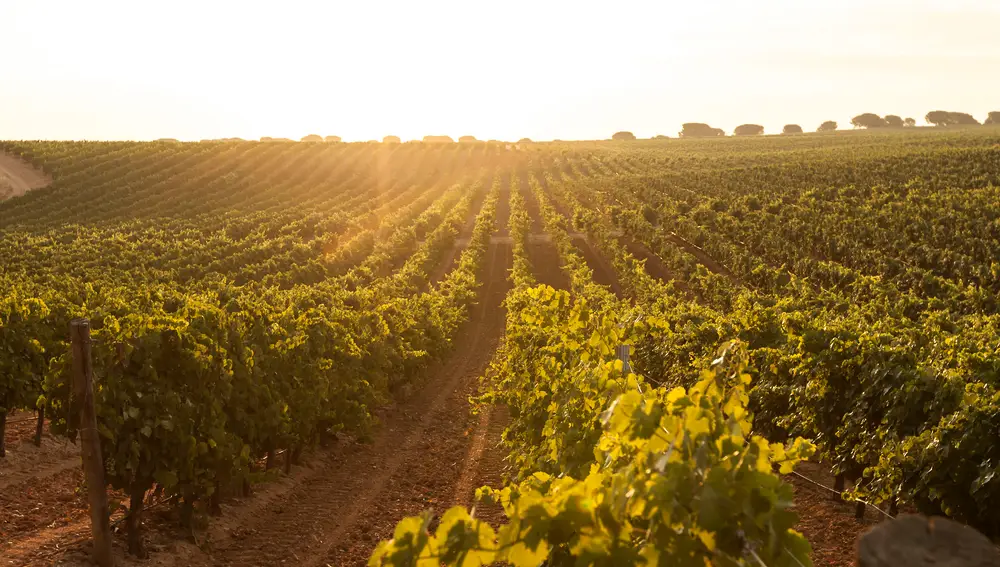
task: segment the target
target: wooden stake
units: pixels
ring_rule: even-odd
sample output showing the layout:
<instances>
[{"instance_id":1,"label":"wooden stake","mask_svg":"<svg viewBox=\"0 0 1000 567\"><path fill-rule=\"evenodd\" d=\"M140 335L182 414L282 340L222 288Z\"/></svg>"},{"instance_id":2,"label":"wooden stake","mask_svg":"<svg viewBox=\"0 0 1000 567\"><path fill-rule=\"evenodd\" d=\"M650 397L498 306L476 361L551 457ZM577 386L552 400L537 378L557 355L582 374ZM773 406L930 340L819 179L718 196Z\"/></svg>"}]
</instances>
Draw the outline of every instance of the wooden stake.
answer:
<instances>
[{"instance_id":1,"label":"wooden stake","mask_svg":"<svg viewBox=\"0 0 1000 567\"><path fill-rule=\"evenodd\" d=\"M80 426L81 450L89 503L94 560L100 567L113 567L112 543L102 454L97 426L96 413L93 392L90 328L88 319L76 319L71 322L71 332L74 396L80 408Z\"/></svg>"},{"instance_id":2,"label":"wooden stake","mask_svg":"<svg viewBox=\"0 0 1000 567\"><path fill-rule=\"evenodd\" d=\"M37 417L36 430L34 440L34 444L38 447L40 447L44 428L45 412L44 406L37 409Z\"/></svg>"}]
</instances>

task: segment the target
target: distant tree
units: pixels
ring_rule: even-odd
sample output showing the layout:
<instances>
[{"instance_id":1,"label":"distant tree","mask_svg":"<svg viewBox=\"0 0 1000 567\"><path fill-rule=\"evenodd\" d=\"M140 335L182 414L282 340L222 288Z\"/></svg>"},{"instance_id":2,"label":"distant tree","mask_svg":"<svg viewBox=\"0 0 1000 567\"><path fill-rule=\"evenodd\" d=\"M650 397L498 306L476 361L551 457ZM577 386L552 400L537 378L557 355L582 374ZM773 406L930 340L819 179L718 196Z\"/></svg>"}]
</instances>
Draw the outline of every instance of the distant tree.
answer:
<instances>
[{"instance_id":1,"label":"distant tree","mask_svg":"<svg viewBox=\"0 0 1000 567\"><path fill-rule=\"evenodd\" d=\"M523 138L519 140L518 141L519 144L526 143L532 143L532 140L528 138Z\"/></svg>"},{"instance_id":2,"label":"distant tree","mask_svg":"<svg viewBox=\"0 0 1000 567\"><path fill-rule=\"evenodd\" d=\"M853 117L850 123L856 128L882 128L888 126L885 120L877 115L872 113L866 113Z\"/></svg>"},{"instance_id":3,"label":"distant tree","mask_svg":"<svg viewBox=\"0 0 1000 567\"><path fill-rule=\"evenodd\" d=\"M990 111L984 124L989 125L1000 125L1000 111Z\"/></svg>"},{"instance_id":4,"label":"distant tree","mask_svg":"<svg viewBox=\"0 0 1000 567\"><path fill-rule=\"evenodd\" d=\"M659 140L663 140L670 139L669 136L663 135L657 135L652 139Z\"/></svg>"},{"instance_id":5,"label":"distant tree","mask_svg":"<svg viewBox=\"0 0 1000 567\"><path fill-rule=\"evenodd\" d=\"M904 127L915 127L916 123L915 119L909 117L904 119Z\"/></svg>"},{"instance_id":6,"label":"distant tree","mask_svg":"<svg viewBox=\"0 0 1000 567\"><path fill-rule=\"evenodd\" d=\"M936 126L945 126L950 125L950 113L946 111L942 111L941 110L928 112L925 116L925 121L929 124Z\"/></svg>"},{"instance_id":7,"label":"distant tree","mask_svg":"<svg viewBox=\"0 0 1000 567\"><path fill-rule=\"evenodd\" d=\"M467 135L465 136L461 136L458 141L461 143L473 143L479 141L474 137L476 136Z\"/></svg>"},{"instance_id":8,"label":"distant tree","mask_svg":"<svg viewBox=\"0 0 1000 567\"><path fill-rule=\"evenodd\" d=\"M713 128L707 124L701 123L686 123L682 125L682 131L678 133L680 137L711 137L724 135L724 133L721 129Z\"/></svg>"},{"instance_id":9,"label":"distant tree","mask_svg":"<svg viewBox=\"0 0 1000 567\"><path fill-rule=\"evenodd\" d=\"M171 138L161 138L156 140L158 142L179 143L179 140Z\"/></svg>"},{"instance_id":10,"label":"distant tree","mask_svg":"<svg viewBox=\"0 0 1000 567\"><path fill-rule=\"evenodd\" d=\"M925 117L925 121L936 126L971 125L979 125L979 122L969 114L958 112L942 111L938 110L929 112Z\"/></svg>"},{"instance_id":11,"label":"distant tree","mask_svg":"<svg viewBox=\"0 0 1000 567\"><path fill-rule=\"evenodd\" d=\"M833 121L826 121L821 124L817 130L818 132L835 131L838 126L837 122Z\"/></svg>"},{"instance_id":12,"label":"distant tree","mask_svg":"<svg viewBox=\"0 0 1000 567\"><path fill-rule=\"evenodd\" d=\"M883 118L888 127L895 128L900 128L904 126L904 120L900 116L894 115L887 115Z\"/></svg>"},{"instance_id":13,"label":"distant tree","mask_svg":"<svg viewBox=\"0 0 1000 567\"><path fill-rule=\"evenodd\" d=\"M260 140L260 142L269 142L274 140L274 138L270 137L261 137Z\"/></svg>"},{"instance_id":14,"label":"distant tree","mask_svg":"<svg viewBox=\"0 0 1000 567\"><path fill-rule=\"evenodd\" d=\"M619 131L612 135L612 140L626 141L630 141L637 140L635 136L632 132L624 131Z\"/></svg>"},{"instance_id":15,"label":"distant tree","mask_svg":"<svg viewBox=\"0 0 1000 567\"><path fill-rule=\"evenodd\" d=\"M800 134L804 132L801 126L796 124L788 124L783 127L782 133L787 135L788 134Z\"/></svg>"},{"instance_id":16,"label":"distant tree","mask_svg":"<svg viewBox=\"0 0 1000 567\"><path fill-rule=\"evenodd\" d=\"M311 134L301 138L301 142L323 142L324 138L318 135Z\"/></svg>"},{"instance_id":17,"label":"distant tree","mask_svg":"<svg viewBox=\"0 0 1000 567\"><path fill-rule=\"evenodd\" d=\"M449 136L442 136L428 135L423 138L423 141L429 143L454 143L454 140Z\"/></svg>"},{"instance_id":18,"label":"distant tree","mask_svg":"<svg viewBox=\"0 0 1000 567\"><path fill-rule=\"evenodd\" d=\"M959 125L981 125L979 121L974 118L971 114L958 112L949 113L954 124Z\"/></svg>"},{"instance_id":19,"label":"distant tree","mask_svg":"<svg viewBox=\"0 0 1000 567\"><path fill-rule=\"evenodd\" d=\"M743 124L735 128L734 133L735 136L754 136L763 134L765 128L761 125L753 124Z\"/></svg>"},{"instance_id":20,"label":"distant tree","mask_svg":"<svg viewBox=\"0 0 1000 567\"><path fill-rule=\"evenodd\" d=\"M329 135L331 136L327 136L322 140L328 143L335 143L340 142L342 141L341 137L337 136Z\"/></svg>"},{"instance_id":21,"label":"distant tree","mask_svg":"<svg viewBox=\"0 0 1000 567\"><path fill-rule=\"evenodd\" d=\"M397 144L401 143L400 137L392 135L387 135L381 140L385 144Z\"/></svg>"}]
</instances>

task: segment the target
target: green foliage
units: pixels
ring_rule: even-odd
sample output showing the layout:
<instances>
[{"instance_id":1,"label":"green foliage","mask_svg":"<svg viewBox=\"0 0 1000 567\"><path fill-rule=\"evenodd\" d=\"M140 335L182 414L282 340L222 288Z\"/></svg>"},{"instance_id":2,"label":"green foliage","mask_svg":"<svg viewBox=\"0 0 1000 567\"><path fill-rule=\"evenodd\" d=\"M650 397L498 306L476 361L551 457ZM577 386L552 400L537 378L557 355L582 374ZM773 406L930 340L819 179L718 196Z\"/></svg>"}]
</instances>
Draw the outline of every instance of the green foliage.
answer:
<instances>
[{"instance_id":1,"label":"green foliage","mask_svg":"<svg viewBox=\"0 0 1000 567\"><path fill-rule=\"evenodd\" d=\"M691 378L680 369L710 361L717 343L735 338L746 342L755 378L749 401L755 431L777 442L799 434L815 441L826 462L852 479L864 478L858 495L871 502L914 503L922 512L954 515L988 533L1000 533L995 504L1000 485L992 471L994 445L985 431L996 425L987 402L996 385L1000 325L993 251L999 244L992 228L999 176L995 133L973 131L860 134L806 140L743 140L705 145L686 152L680 147L634 152L605 164L614 174L586 179L548 176L547 190L613 262L626 294L644 314L663 320L669 330L654 340L636 341L631 363L653 385L691 387ZM664 281L650 276L614 235L615 229L654 252L666 271ZM732 276L710 270L700 253L731 271ZM968 405L964 391L984 392L977 405ZM963 481L951 482L950 470ZM799 147L803 155L783 150Z\"/></svg>"},{"instance_id":2,"label":"green foliage","mask_svg":"<svg viewBox=\"0 0 1000 567\"><path fill-rule=\"evenodd\" d=\"M44 300L31 294L26 287L17 286L0 278L0 286L6 287L6 291L0 297L0 414L5 414L16 409L33 408L47 365L46 338L53 336L49 321L51 309Z\"/></svg>"},{"instance_id":3,"label":"green foliage","mask_svg":"<svg viewBox=\"0 0 1000 567\"><path fill-rule=\"evenodd\" d=\"M785 472L812 453L813 446L799 438L785 447L750 434L745 353L739 344L727 345L691 388L647 388L642 377L624 372L611 347L627 337L663 332L657 321L622 326L622 321L592 312L584 300L569 302L567 293L540 286L512 292L527 295L531 310L509 320L503 367L491 393L512 408L513 423L504 436L520 466L519 480L500 490L485 487L476 493L482 501L499 501L509 520L497 532L460 507L448 511L432 535L429 516L402 519L392 539L378 545L369 565L483 565L503 560L515 566L560 565L809 565L809 544L793 528L796 518L791 507L791 488L780 480L773 467ZM530 371L545 378L523 388ZM540 430L543 437L529 441L530 429Z\"/></svg>"}]
</instances>

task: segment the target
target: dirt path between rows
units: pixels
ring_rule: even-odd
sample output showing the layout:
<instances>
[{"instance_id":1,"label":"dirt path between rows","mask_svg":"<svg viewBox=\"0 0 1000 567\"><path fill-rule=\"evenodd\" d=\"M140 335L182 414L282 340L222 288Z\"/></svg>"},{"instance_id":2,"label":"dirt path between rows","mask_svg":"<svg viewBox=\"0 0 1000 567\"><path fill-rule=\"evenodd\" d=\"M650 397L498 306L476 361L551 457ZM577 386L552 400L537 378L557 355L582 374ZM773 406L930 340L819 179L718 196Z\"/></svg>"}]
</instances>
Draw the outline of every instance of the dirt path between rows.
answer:
<instances>
[{"instance_id":1,"label":"dirt path between rows","mask_svg":"<svg viewBox=\"0 0 1000 567\"><path fill-rule=\"evenodd\" d=\"M0 201L9 198L20 196L32 190L42 188L50 184L53 180L48 175L28 164L19 158L0 151Z\"/></svg>"}]
</instances>

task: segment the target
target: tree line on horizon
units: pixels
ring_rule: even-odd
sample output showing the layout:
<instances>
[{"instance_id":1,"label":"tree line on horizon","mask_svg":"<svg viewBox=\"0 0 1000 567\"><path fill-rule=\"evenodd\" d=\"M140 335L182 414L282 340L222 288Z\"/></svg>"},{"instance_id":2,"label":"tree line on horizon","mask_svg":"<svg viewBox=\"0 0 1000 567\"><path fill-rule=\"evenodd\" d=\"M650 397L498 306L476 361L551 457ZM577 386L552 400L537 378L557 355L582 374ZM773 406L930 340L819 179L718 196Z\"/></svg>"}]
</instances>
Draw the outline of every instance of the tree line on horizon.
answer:
<instances>
[{"instance_id":1,"label":"tree line on horizon","mask_svg":"<svg viewBox=\"0 0 1000 567\"><path fill-rule=\"evenodd\" d=\"M968 113L936 110L927 113L924 118L927 124L937 127L993 125L1000 125L1000 111L990 111L985 121L981 123ZM887 115L883 117L873 113L863 113L852 118L850 123L855 129L902 128L916 127L916 120L910 117L904 118L897 115ZM720 128L715 128L705 123L692 123L683 124L678 136L683 138L698 137L723 137L727 134ZM758 124L741 124L734 129L733 135L739 137L764 135L765 127ZM787 135L805 133L799 124L786 124L780 133ZM838 130L838 122L829 120L824 122L817 128L816 132L826 132ZM628 141L637 139L635 135L628 131L619 131L612 136L612 140ZM651 139L667 139L668 136L658 135Z\"/></svg>"},{"instance_id":2,"label":"tree line on horizon","mask_svg":"<svg viewBox=\"0 0 1000 567\"><path fill-rule=\"evenodd\" d=\"M969 113L936 110L927 113L924 118L927 124L937 127L995 125L1000 125L1000 111L990 111L982 124ZM873 113L863 113L852 118L850 124L856 129L901 128L911 128L917 126L915 118L903 118L897 115L887 115L883 117ZM683 124L678 136L682 138L725 137L726 133L723 129L713 127L705 123L692 122ZM761 124L747 124L737 125L732 134L739 137L764 135L765 129ZM335 143L343 141L339 136L323 136L311 134L300 138L300 142L325 143ZM456 143L452 137L441 135L429 135L423 137L421 141L427 143ZM799 124L785 124L780 134L786 135L801 134L805 132ZM612 140L624 141L637 140L631 131L619 131L612 135ZM816 132L827 132L837 130L839 126L836 121L828 120L819 125ZM296 142L289 138L261 137L260 142ZM457 142L464 143L483 142L472 135L460 136ZM398 136L388 135L381 140L385 144L396 144L402 142ZM216 142L245 141L240 138L203 139L202 142ZM172 138L159 138L159 142L179 142ZM531 143L530 138L521 138L517 143ZM651 139L669 139L664 135L656 135ZM378 140L370 140L369 143L378 143ZM498 143L497 139L488 141L492 143Z\"/></svg>"}]
</instances>

